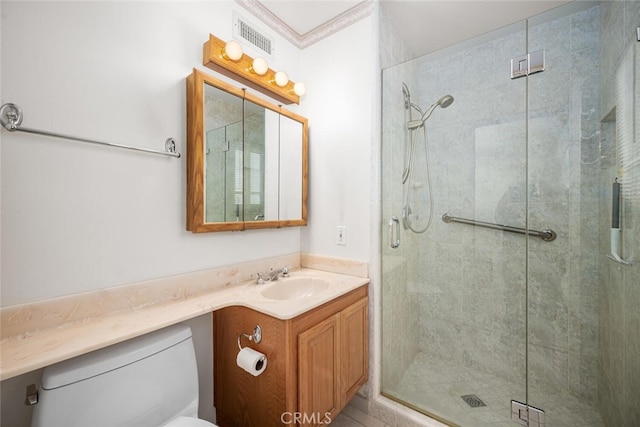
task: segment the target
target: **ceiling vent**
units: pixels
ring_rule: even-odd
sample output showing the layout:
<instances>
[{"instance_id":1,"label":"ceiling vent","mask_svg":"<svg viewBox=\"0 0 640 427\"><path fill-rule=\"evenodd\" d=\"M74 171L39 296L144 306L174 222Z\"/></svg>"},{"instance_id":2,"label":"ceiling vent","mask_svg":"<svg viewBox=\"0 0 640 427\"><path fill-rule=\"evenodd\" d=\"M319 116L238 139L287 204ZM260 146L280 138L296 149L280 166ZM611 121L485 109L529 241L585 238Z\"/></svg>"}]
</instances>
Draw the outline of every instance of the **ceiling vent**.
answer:
<instances>
[{"instance_id":1,"label":"ceiling vent","mask_svg":"<svg viewBox=\"0 0 640 427\"><path fill-rule=\"evenodd\" d=\"M261 55L273 56L274 48L274 44L273 40L262 32L258 30L246 20L238 15L234 15L234 21L233 30L235 38L248 42L251 46L257 48Z\"/></svg>"}]
</instances>

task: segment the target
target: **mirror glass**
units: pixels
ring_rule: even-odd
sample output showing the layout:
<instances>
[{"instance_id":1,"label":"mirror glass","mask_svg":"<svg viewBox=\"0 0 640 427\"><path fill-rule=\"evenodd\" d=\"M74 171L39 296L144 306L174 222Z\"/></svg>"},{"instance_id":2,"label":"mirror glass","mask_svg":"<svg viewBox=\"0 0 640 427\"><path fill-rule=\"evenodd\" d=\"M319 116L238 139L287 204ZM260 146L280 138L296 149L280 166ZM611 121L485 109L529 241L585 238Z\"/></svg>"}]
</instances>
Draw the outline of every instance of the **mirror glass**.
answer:
<instances>
[{"instance_id":1,"label":"mirror glass","mask_svg":"<svg viewBox=\"0 0 640 427\"><path fill-rule=\"evenodd\" d=\"M205 147L204 157L205 161L205 222L224 222L243 221L242 202L243 195L242 178L243 152L243 99L209 85L204 86L204 123Z\"/></svg>"},{"instance_id":2,"label":"mirror glass","mask_svg":"<svg viewBox=\"0 0 640 427\"><path fill-rule=\"evenodd\" d=\"M282 218L302 218L302 186L303 178L302 174L303 170L299 166L297 159L303 158L303 146L300 142L303 132L303 128L302 123L284 115L280 115L280 154L279 158L280 170L279 182L288 184L281 187L279 209L279 213Z\"/></svg>"},{"instance_id":3,"label":"mirror glass","mask_svg":"<svg viewBox=\"0 0 640 427\"><path fill-rule=\"evenodd\" d=\"M261 99L253 95L195 70L188 80L188 145L187 149L188 177L187 229L194 232L235 230L306 225L307 152L307 119Z\"/></svg>"}]
</instances>

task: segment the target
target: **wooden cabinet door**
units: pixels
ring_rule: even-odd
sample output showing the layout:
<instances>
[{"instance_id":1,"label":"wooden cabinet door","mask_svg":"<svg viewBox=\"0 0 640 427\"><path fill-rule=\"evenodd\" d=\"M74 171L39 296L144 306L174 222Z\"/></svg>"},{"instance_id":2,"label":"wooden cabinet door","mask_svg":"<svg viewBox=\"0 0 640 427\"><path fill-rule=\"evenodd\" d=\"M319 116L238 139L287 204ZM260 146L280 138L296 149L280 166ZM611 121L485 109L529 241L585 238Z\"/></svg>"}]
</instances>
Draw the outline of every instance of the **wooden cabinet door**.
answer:
<instances>
[{"instance_id":1,"label":"wooden cabinet door","mask_svg":"<svg viewBox=\"0 0 640 427\"><path fill-rule=\"evenodd\" d=\"M340 329L340 312L298 335L298 394L299 404L298 409L301 425L310 426L322 425L327 423L327 417L333 419L341 408L341 392L338 378L340 369L339 361L340 345L339 333Z\"/></svg>"},{"instance_id":2,"label":"wooden cabinet door","mask_svg":"<svg viewBox=\"0 0 640 427\"><path fill-rule=\"evenodd\" d=\"M342 406L345 406L363 384L367 381L368 375L368 299L364 298L344 310L340 314L341 318L340 320L341 350L340 354L341 368L340 379Z\"/></svg>"}]
</instances>

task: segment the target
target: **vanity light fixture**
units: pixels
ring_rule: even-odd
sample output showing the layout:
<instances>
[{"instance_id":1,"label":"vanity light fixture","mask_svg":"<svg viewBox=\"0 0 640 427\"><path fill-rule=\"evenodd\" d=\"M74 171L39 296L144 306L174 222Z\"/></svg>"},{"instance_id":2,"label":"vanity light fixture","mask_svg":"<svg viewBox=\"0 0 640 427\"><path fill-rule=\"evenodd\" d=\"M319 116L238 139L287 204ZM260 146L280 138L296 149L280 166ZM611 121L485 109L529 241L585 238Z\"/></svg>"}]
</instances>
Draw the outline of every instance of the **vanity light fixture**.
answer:
<instances>
[{"instance_id":1,"label":"vanity light fixture","mask_svg":"<svg viewBox=\"0 0 640 427\"><path fill-rule=\"evenodd\" d=\"M242 46L235 40L229 40L225 45L223 52L223 58L233 61L239 61L243 56Z\"/></svg>"},{"instance_id":2,"label":"vanity light fixture","mask_svg":"<svg viewBox=\"0 0 640 427\"><path fill-rule=\"evenodd\" d=\"M210 34L209 39L203 46L203 65L226 76L236 80L284 104L300 103L300 97L305 93L304 84L292 82L285 71L275 71L268 67L267 61L263 58L254 58L242 53L242 46L237 41L233 40L226 42Z\"/></svg>"},{"instance_id":3,"label":"vanity light fixture","mask_svg":"<svg viewBox=\"0 0 640 427\"><path fill-rule=\"evenodd\" d=\"M294 85L293 90L294 94L300 97L302 97L306 92L306 85L302 82L296 82Z\"/></svg>"},{"instance_id":4,"label":"vanity light fixture","mask_svg":"<svg viewBox=\"0 0 640 427\"><path fill-rule=\"evenodd\" d=\"M280 70L275 73L274 77L274 81L277 86L281 87L285 87L289 83L289 79L288 74L284 71Z\"/></svg>"},{"instance_id":5,"label":"vanity light fixture","mask_svg":"<svg viewBox=\"0 0 640 427\"><path fill-rule=\"evenodd\" d=\"M260 76L264 76L269 70L269 68L266 60L265 59L261 57L256 57L258 58L253 59L252 66L250 67L250 71Z\"/></svg>"}]
</instances>

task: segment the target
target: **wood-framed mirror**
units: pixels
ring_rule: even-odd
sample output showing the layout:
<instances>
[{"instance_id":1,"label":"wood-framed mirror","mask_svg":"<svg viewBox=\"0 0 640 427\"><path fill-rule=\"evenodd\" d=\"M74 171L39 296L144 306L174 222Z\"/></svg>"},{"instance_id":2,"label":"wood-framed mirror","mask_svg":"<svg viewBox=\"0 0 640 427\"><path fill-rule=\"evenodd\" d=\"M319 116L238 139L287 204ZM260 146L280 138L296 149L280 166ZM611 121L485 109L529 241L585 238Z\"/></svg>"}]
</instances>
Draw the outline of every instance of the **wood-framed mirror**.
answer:
<instances>
[{"instance_id":1,"label":"wood-framed mirror","mask_svg":"<svg viewBox=\"0 0 640 427\"><path fill-rule=\"evenodd\" d=\"M252 229L302 226L307 224L308 160L308 122L306 118L260 98L246 91L195 69L187 79L187 230L194 232L233 231Z\"/></svg>"}]
</instances>

